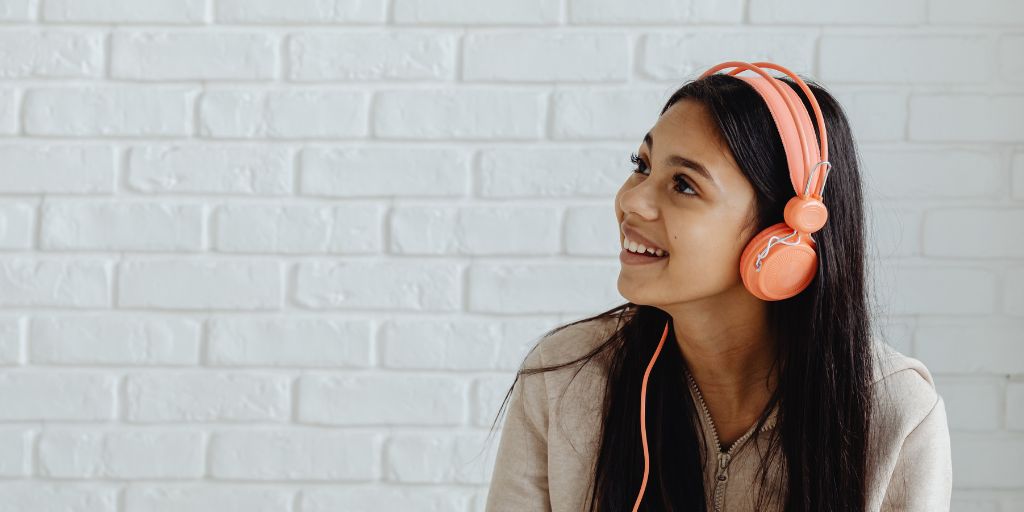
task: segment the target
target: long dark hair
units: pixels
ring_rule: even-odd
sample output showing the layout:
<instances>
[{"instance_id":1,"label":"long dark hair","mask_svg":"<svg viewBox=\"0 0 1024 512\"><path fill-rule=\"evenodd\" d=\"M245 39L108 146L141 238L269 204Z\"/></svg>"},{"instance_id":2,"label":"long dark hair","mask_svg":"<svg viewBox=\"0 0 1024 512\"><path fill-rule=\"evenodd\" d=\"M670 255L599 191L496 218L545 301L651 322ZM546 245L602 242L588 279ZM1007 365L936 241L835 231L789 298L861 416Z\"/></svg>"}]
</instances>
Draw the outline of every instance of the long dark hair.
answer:
<instances>
[{"instance_id":1,"label":"long dark hair","mask_svg":"<svg viewBox=\"0 0 1024 512\"><path fill-rule=\"evenodd\" d=\"M788 511L861 511L865 509L869 426L872 413L872 364L870 303L865 264L865 218L857 151L847 118L836 99L815 82L801 77L818 101L828 135L828 153L832 168L823 197L830 217L821 231L814 233L819 261L815 278L805 290L790 299L767 302L770 334L778 341L778 354L773 369L778 371L778 384L754 431L769 436L768 450L761 455L759 510L768 497ZM614 332L588 355L552 367L520 368L498 412L497 422L520 376L588 363L600 353L607 366L601 438L590 495L590 511L631 511L641 482L644 467L639 420L639 399L643 376L670 315L655 307L627 302L602 313L556 327L543 335L542 339L572 325L604 319L616 320ZM647 419L650 471L641 511L705 511L704 467L699 452L699 422L683 376L684 362L672 329L649 377L647 392ZM755 189L757 232L782 220L785 204L794 194L781 141L765 102L749 84L733 76L719 73L685 83L671 95L660 114L684 98L705 104L739 166ZM779 405L775 432L761 433L761 427L775 404ZM788 76L781 79L798 93L812 117L814 111L801 89ZM774 462L783 466L774 485L764 485ZM765 489L778 489L785 496L765 496Z\"/></svg>"}]
</instances>

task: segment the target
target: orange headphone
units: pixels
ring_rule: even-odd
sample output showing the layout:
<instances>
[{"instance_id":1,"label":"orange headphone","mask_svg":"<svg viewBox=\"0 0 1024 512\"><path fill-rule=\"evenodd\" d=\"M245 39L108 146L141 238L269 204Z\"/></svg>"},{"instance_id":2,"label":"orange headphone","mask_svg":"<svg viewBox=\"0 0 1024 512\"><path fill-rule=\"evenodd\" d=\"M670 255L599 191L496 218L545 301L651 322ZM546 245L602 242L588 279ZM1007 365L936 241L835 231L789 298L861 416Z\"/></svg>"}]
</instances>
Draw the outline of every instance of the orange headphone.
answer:
<instances>
[{"instance_id":1,"label":"orange headphone","mask_svg":"<svg viewBox=\"0 0 1024 512\"><path fill-rule=\"evenodd\" d=\"M810 235L823 227L828 217L822 196L831 165L828 161L827 135L824 120L813 93L799 77L784 67L768 62L727 61L711 67L698 78L703 78L725 68L737 68L727 73L750 84L766 102L782 140L795 196L790 199L784 209L784 221L768 227L752 238L743 251L740 260L740 273L745 287L755 296L766 301L782 300L794 296L806 288L815 276L818 264L815 241ZM637 511L642 501L649 473L649 458L646 432L645 409L648 377L667 337L670 322L666 322L660 341L645 372L642 385L640 414L644 464L643 480L633 510ZM761 68L778 70L791 77L804 93L813 108L820 136L820 148L815 142L812 120L796 92L787 84L771 76ZM746 69L757 73L759 77L737 76ZM814 178L820 165L825 165L825 171Z\"/></svg>"}]
</instances>

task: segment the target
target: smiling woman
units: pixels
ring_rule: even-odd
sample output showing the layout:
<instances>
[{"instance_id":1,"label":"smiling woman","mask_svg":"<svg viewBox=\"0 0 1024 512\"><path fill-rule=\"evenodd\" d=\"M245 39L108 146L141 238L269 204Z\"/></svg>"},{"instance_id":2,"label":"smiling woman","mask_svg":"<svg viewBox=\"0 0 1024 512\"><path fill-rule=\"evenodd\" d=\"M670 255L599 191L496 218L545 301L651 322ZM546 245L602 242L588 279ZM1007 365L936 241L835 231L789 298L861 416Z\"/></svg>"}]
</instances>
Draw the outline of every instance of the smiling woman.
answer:
<instances>
[{"instance_id":1,"label":"smiling woman","mask_svg":"<svg viewBox=\"0 0 1024 512\"><path fill-rule=\"evenodd\" d=\"M952 485L950 447L944 404L925 365L898 352L873 335L865 261L864 206L855 144L844 112L834 97L814 82L778 78L770 90L737 76L711 73L685 84L672 94L638 148L613 204L623 249L617 287L628 302L597 315L557 327L545 334L526 358L505 398L509 406L486 506L487 511L546 510L557 512L703 510L726 511L948 511ZM786 113L765 104L773 89L789 97ZM761 283L754 268L783 278ZM824 181L833 166L838 170L824 198ZM821 114L819 126L809 114Z\"/></svg>"},{"instance_id":2,"label":"smiling woman","mask_svg":"<svg viewBox=\"0 0 1024 512\"><path fill-rule=\"evenodd\" d=\"M638 303L650 304L691 303L694 299L713 296L735 285L738 264L732 265L754 232L756 191L731 155L726 142L714 127L714 120L707 107L695 99L683 99L668 107L645 137L638 153L638 169L625 180L615 197L615 211L621 227L620 240L649 240L672 255L659 266L629 264L633 261L624 258L618 286L623 296ZM675 286L686 282L686 287Z\"/></svg>"}]
</instances>

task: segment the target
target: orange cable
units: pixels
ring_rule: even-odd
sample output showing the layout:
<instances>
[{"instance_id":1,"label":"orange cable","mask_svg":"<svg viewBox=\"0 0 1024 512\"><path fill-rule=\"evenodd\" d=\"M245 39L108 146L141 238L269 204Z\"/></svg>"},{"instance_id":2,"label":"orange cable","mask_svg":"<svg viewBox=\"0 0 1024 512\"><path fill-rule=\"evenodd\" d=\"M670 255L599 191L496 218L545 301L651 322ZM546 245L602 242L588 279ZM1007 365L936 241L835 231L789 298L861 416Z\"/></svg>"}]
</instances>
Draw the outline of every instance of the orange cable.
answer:
<instances>
[{"instance_id":1,"label":"orange cable","mask_svg":"<svg viewBox=\"0 0 1024 512\"><path fill-rule=\"evenodd\" d=\"M646 394L648 378L655 362L663 346L668 333L669 323L670 322L666 321L665 328L658 346L655 351L645 372L642 384L640 411L642 445L644 450L644 469L643 478L638 496L634 505L633 512L637 512L641 503L646 486L649 473L649 459L645 417L646 407Z\"/></svg>"}]
</instances>

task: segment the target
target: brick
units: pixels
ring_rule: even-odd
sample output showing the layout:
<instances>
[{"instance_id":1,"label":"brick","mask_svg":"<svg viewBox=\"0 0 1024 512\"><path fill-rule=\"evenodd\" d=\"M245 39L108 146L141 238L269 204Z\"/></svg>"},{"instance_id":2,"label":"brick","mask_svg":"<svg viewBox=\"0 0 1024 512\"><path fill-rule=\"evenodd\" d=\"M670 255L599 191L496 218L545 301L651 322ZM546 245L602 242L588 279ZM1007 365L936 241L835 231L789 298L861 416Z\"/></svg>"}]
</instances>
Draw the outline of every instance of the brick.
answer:
<instances>
[{"instance_id":1,"label":"brick","mask_svg":"<svg viewBox=\"0 0 1024 512\"><path fill-rule=\"evenodd\" d=\"M203 137L226 138L309 138L332 137L358 137L366 135L368 129L369 93L361 91L321 91L304 89L272 91L217 90L204 93L200 99L199 108L200 123L199 132Z\"/></svg>"},{"instance_id":2,"label":"brick","mask_svg":"<svg viewBox=\"0 0 1024 512\"><path fill-rule=\"evenodd\" d=\"M1024 267L1015 267L1007 270L1002 284L1004 288L1003 303L1006 312L1013 316L1024 316Z\"/></svg>"},{"instance_id":3,"label":"brick","mask_svg":"<svg viewBox=\"0 0 1024 512\"><path fill-rule=\"evenodd\" d=\"M1005 408L1006 408L1006 426L1009 430L1024 431L1024 382L1011 382L1007 384Z\"/></svg>"},{"instance_id":4,"label":"brick","mask_svg":"<svg viewBox=\"0 0 1024 512\"><path fill-rule=\"evenodd\" d=\"M915 357L915 353L912 346L913 342L915 323L912 318L904 316L885 316L872 323L872 335L876 337L901 353Z\"/></svg>"},{"instance_id":5,"label":"brick","mask_svg":"<svg viewBox=\"0 0 1024 512\"><path fill-rule=\"evenodd\" d=\"M202 432L144 429L90 430L65 428L55 428L41 432L39 442L39 474L46 477L67 478L169 479L180 478L196 478L203 475L203 454L204 436Z\"/></svg>"},{"instance_id":6,"label":"brick","mask_svg":"<svg viewBox=\"0 0 1024 512\"><path fill-rule=\"evenodd\" d=\"M368 321L314 317L300 318L291 317L285 318L220 318L211 320L209 327L207 363L211 365L232 366L318 367L369 367L372 363L372 335Z\"/></svg>"},{"instance_id":7,"label":"brick","mask_svg":"<svg viewBox=\"0 0 1024 512\"><path fill-rule=\"evenodd\" d=\"M543 263L519 265L475 264L470 266L466 277L468 289L467 310L482 313L523 314L548 314L553 311L584 312L599 308L601 304L617 302L621 299L614 282L608 281L606 277L618 271L619 263L581 263ZM563 293L551 294L544 290L562 290Z\"/></svg>"},{"instance_id":8,"label":"brick","mask_svg":"<svg viewBox=\"0 0 1024 512\"><path fill-rule=\"evenodd\" d=\"M893 301L883 305L886 311L892 314L966 315L992 313L995 308L994 298L996 287L995 277L991 271L966 267L892 263L871 271L869 275L874 281L873 286L882 299Z\"/></svg>"},{"instance_id":9,"label":"brick","mask_svg":"<svg viewBox=\"0 0 1024 512\"><path fill-rule=\"evenodd\" d=\"M854 137L859 143L902 141L905 137L908 120L908 94L902 91L890 90L864 90L830 84L829 90L840 104L848 118L848 121ZM864 168L866 172L872 170Z\"/></svg>"},{"instance_id":10,"label":"brick","mask_svg":"<svg viewBox=\"0 0 1024 512\"><path fill-rule=\"evenodd\" d=\"M930 0L929 15L929 22L935 24L948 24L961 25L970 24L1001 25L1019 25L1024 22L1024 5L1014 0L983 0L972 4L968 4L954 0Z\"/></svg>"},{"instance_id":11,"label":"brick","mask_svg":"<svg viewBox=\"0 0 1024 512\"><path fill-rule=\"evenodd\" d=\"M35 511L54 510L65 512L117 512L119 485L115 484L79 483L64 481L52 483L36 480L14 480L0 482L0 495L4 496L4 503L12 510L31 510Z\"/></svg>"},{"instance_id":12,"label":"brick","mask_svg":"<svg viewBox=\"0 0 1024 512\"><path fill-rule=\"evenodd\" d=\"M299 262L295 279L293 300L299 306L311 309L343 308L347 310L374 309L384 309L418 311L454 311L460 308L461 296L459 281L459 267L452 263L438 263L391 261L355 261L321 262Z\"/></svg>"},{"instance_id":13,"label":"brick","mask_svg":"<svg viewBox=\"0 0 1024 512\"><path fill-rule=\"evenodd\" d=\"M508 403L505 398L514 384L514 373L507 373L500 376L484 377L474 380L471 391L472 420L474 425L489 429L494 428L496 433L503 429L502 417L497 416L500 411L504 415L508 414ZM499 411L504 401L506 409Z\"/></svg>"},{"instance_id":14,"label":"brick","mask_svg":"<svg viewBox=\"0 0 1024 512\"><path fill-rule=\"evenodd\" d=\"M1024 457L1024 440L1004 433L964 433L953 431L951 435L953 474L957 475L957 487L966 489L1012 490L1024 487L1024 472L1018 471L1020 462Z\"/></svg>"},{"instance_id":15,"label":"brick","mask_svg":"<svg viewBox=\"0 0 1024 512\"><path fill-rule=\"evenodd\" d=\"M671 91L634 88L619 90L590 89L560 89L552 94L552 139L617 139L634 141L638 144L642 142L643 135L654 125Z\"/></svg>"},{"instance_id":16,"label":"brick","mask_svg":"<svg viewBox=\"0 0 1024 512\"><path fill-rule=\"evenodd\" d=\"M19 93L13 89L0 89L0 134L14 134L18 132L20 123L19 102Z\"/></svg>"},{"instance_id":17,"label":"brick","mask_svg":"<svg viewBox=\"0 0 1024 512\"><path fill-rule=\"evenodd\" d=\"M412 196L446 197L460 196L466 193L471 171L471 153L457 148L428 148L414 147L405 144L395 147L348 147L304 148L300 154L300 190L303 195L334 197ZM368 168L374 171L368 174Z\"/></svg>"},{"instance_id":18,"label":"brick","mask_svg":"<svg viewBox=\"0 0 1024 512\"><path fill-rule=\"evenodd\" d=\"M926 0L912 0L895 3L884 0L871 0L854 3L850 2L831 2L824 5L813 0L761 0L750 3L750 21L755 24L848 25L852 24L865 25L921 25L926 23L928 8Z\"/></svg>"},{"instance_id":19,"label":"brick","mask_svg":"<svg viewBox=\"0 0 1024 512\"><path fill-rule=\"evenodd\" d=\"M114 418L116 401L115 376L67 371L7 371L0 374L0 401L6 405L0 410L0 420L15 421L43 421L48 420L71 421L91 421L110 420Z\"/></svg>"},{"instance_id":20,"label":"brick","mask_svg":"<svg viewBox=\"0 0 1024 512\"><path fill-rule=\"evenodd\" d=\"M233 484L221 485L208 485L159 483L130 485L125 488L124 500L126 512L176 512L184 510L195 512L216 512L228 510L244 510L248 512L276 512L289 510L296 492L288 489L262 488Z\"/></svg>"},{"instance_id":21,"label":"brick","mask_svg":"<svg viewBox=\"0 0 1024 512\"><path fill-rule=\"evenodd\" d=\"M191 365L199 363L200 325L197 321L185 318L144 317L112 315L105 314L92 316L68 316L38 315L32 317L29 329L28 344L29 359L33 365Z\"/></svg>"},{"instance_id":22,"label":"brick","mask_svg":"<svg viewBox=\"0 0 1024 512\"><path fill-rule=\"evenodd\" d=\"M81 258L71 259L44 257L15 257L0 258L0 306L31 307L70 307L74 308L107 307L111 306L111 285L112 263L105 260Z\"/></svg>"},{"instance_id":23,"label":"brick","mask_svg":"<svg viewBox=\"0 0 1024 512\"><path fill-rule=\"evenodd\" d=\"M1005 236L1024 226L1024 210L1014 210L1003 208L943 208L930 210L925 213L923 231L924 254L929 257L952 258L1024 258L1024 238L1016 236ZM951 237L950 233L957 233L956 237Z\"/></svg>"},{"instance_id":24,"label":"brick","mask_svg":"<svg viewBox=\"0 0 1024 512\"><path fill-rule=\"evenodd\" d=\"M198 251L204 248L204 233L205 205L199 204L96 200L46 200L42 205L40 246L49 250L160 251Z\"/></svg>"},{"instance_id":25,"label":"brick","mask_svg":"<svg viewBox=\"0 0 1024 512\"><path fill-rule=\"evenodd\" d=\"M299 81L378 80L433 80L454 78L456 54L458 47L457 35L453 33L435 32L418 32L412 33L391 31L368 33L327 33L305 32L289 35L286 47L289 79Z\"/></svg>"},{"instance_id":26,"label":"brick","mask_svg":"<svg viewBox=\"0 0 1024 512\"><path fill-rule=\"evenodd\" d=\"M904 32L883 32L866 35L850 34L825 34L821 37L819 61L820 65L819 78L825 82L922 84L931 83L960 84L977 84L990 82L994 74L991 56L995 50L991 40L986 36L962 35L908 35ZM955 67L946 65L952 61L959 63ZM870 68L869 74L863 71Z\"/></svg>"},{"instance_id":27,"label":"brick","mask_svg":"<svg viewBox=\"0 0 1024 512\"><path fill-rule=\"evenodd\" d=\"M1011 194L1014 199L1024 199L1024 152L1020 152L1013 155L1012 166L1012 189Z\"/></svg>"},{"instance_id":28,"label":"brick","mask_svg":"<svg viewBox=\"0 0 1024 512\"><path fill-rule=\"evenodd\" d=\"M13 426L0 428L0 476L7 477L28 477L32 472L33 444L34 432L29 429Z\"/></svg>"},{"instance_id":29,"label":"brick","mask_svg":"<svg viewBox=\"0 0 1024 512\"><path fill-rule=\"evenodd\" d=\"M888 258L921 255L921 229L923 213L920 209L907 206L898 203L877 203L869 204L866 210L866 233L868 240L866 247L869 256L876 258Z\"/></svg>"},{"instance_id":30,"label":"brick","mask_svg":"<svg viewBox=\"0 0 1024 512\"><path fill-rule=\"evenodd\" d=\"M369 0L357 2L342 0L292 0L286 4L275 0L217 0L214 5L215 19L218 23L291 23L324 24L328 23L377 24L386 22L387 1L383 0Z\"/></svg>"},{"instance_id":31,"label":"brick","mask_svg":"<svg viewBox=\"0 0 1024 512\"><path fill-rule=\"evenodd\" d=\"M348 432L333 430L312 430L291 428L283 429L222 431L214 433L209 444L210 476L220 479L251 480L326 480L335 484L345 481L359 481L366 482L378 479L381 471L380 464L381 441L378 434L366 432Z\"/></svg>"},{"instance_id":32,"label":"brick","mask_svg":"<svg viewBox=\"0 0 1024 512\"><path fill-rule=\"evenodd\" d=\"M501 90L468 88L433 90L383 90L376 93L376 109L373 121L373 135L383 138L426 139L537 139L543 136L544 131L546 99L543 93L526 90L509 89Z\"/></svg>"},{"instance_id":33,"label":"brick","mask_svg":"<svg viewBox=\"0 0 1024 512\"><path fill-rule=\"evenodd\" d=\"M384 474L385 481L400 483L446 483L489 484L494 463L495 450L489 451L486 457L480 457L480 452L485 447L486 433L463 433L457 434L435 433L433 434L397 434L388 439L384 446L384 457L386 470Z\"/></svg>"},{"instance_id":34,"label":"brick","mask_svg":"<svg viewBox=\"0 0 1024 512\"><path fill-rule=\"evenodd\" d=\"M91 86L82 87L29 89L24 93L24 129L28 135L73 136L184 136L190 134L192 102L196 91L186 87L121 85Z\"/></svg>"},{"instance_id":35,"label":"brick","mask_svg":"<svg viewBox=\"0 0 1024 512\"><path fill-rule=\"evenodd\" d=\"M340 374L336 372L329 375L307 373L299 377L298 394L297 421L301 423L324 425L368 426L395 425L460 425L466 416L468 387L465 382L459 377L405 374Z\"/></svg>"},{"instance_id":36,"label":"brick","mask_svg":"<svg viewBox=\"0 0 1024 512\"><path fill-rule=\"evenodd\" d=\"M356 485L333 485L325 488L310 488L300 493L299 508L302 512L328 512L351 508L355 510L415 510L425 512L441 512L471 510L482 510L482 506L470 509L474 495L474 489L470 487L410 486L374 488Z\"/></svg>"},{"instance_id":37,"label":"brick","mask_svg":"<svg viewBox=\"0 0 1024 512\"><path fill-rule=\"evenodd\" d=\"M383 250L382 228L386 205L345 205L331 206L277 205L231 205L218 208L215 219L217 249L226 252L272 253L321 253L370 254L379 253Z\"/></svg>"},{"instance_id":38,"label":"brick","mask_svg":"<svg viewBox=\"0 0 1024 512\"><path fill-rule=\"evenodd\" d=\"M111 56L110 73L113 78L149 81L174 80L266 80L274 78L278 60L277 41L274 37L265 33L215 32L117 31L111 35Z\"/></svg>"},{"instance_id":39,"label":"brick","mask_svg":"<svg viewBox=\"0 0 1024 512\"><path fill-rule=\"evenodd\" d=\"M15 316L9 316L7 317L0 317L0 365L5 366L13 366L22 365L24 348L23 350L26 327L27 317Z\"/></svg>"},{"instance_id":40,"label":"brick","mask_svg":"<svg viewBox=\"0 0 1024 512\"><path fill-rule=\"evenodd\" d=\"M427 205L398 207L391 210L389 230L391 234L389 252L397 254L460 255L505 255L518 254L533 255L558 253L560 248L559 210L555 207L516 207L470 206L456 208Z\"/></svg>"},{"instance_id":41,"label":"brick","mask_svg":"<svg viewBox=\"0 0 1024 512\"><path fill-rule=\"evenodd\" d=\"M1006 175L1002 162L992 152L988 150L933 147L912 147L888 148L868 147L863 150L863 163L861 169L865 179L869 195L893 200L908 199L940 199L995 198L1004 195ZM962 169L971 169L970 179L964 179Z\"/></svg>"},{"instance_id":42,"label":"brick","mask_svg":"<svg viewBox=\"0 0 1024 512\"><path fill-rule=\"evenodd\" d=\"M668 0L653 0L644 4L644 9L638 9L633 5L623 2L612 2L605 0L568 0L568 16L571 24L662 24L678 22L691 23L742 23L744 6L742 0L695 0L685 3Z\"/></svg>"},{"instance_id":43,"label":"brick","mask_svg":"<svg viewBox=\"0 0 1024 512\"><path fill-rule=\"evenodd\" d=\"M511 370L517 368L527 350L546 327L547 323L540 320L526 319L517 321L509 320L500 322L477 321L394 320L383 323L378 334L381 345L381 366L388 368L415 369L432 369L456 371L485 370Z\"/></svg>"},{"instance_id":44,"label":"brick","mask_svg":"<svg viewBox=\"0 0 1024 512\"><path fill-rule=\"evenodd\" d=\"M290 377L283 375L198 371L137 373L128 375L125 380L125 401L126 419L133 422L149 423L166 422L208 422L212 421L245 422L263 421L276 422L287 421L290 416Z\"/></svg>"},{"instance_id":45,"label":"brick","mask_svg":"<svg viewBox=\"0 0 1024 512\"><path fill-rule=\"evenodd\" d=\"M637 146L620 144L618 150L607 146L575 148L569 147L552 147L500 148L480 150L477 195L489 198L507 198L592 197L604 199L613 196L628 177L631 166L629 156Z\"/></svg>"},{"instance_id":46,"label":"brick","mask_svg":"<svg viewBox=\"0 0 1024 512\"><path fill-rule=\"evenodd\" d=\"M1011 82L1024 82L1024 65L1019 57L1024 50L1024 36L1018 35L1006 35L999 38L997 51L998 55L999 75L1003 80Z\"/></svg>"},{"instance_id":47,"label":"brick","mask_svg":"<svg viewBox=\"0 0 1024 512\"><path fill-rule=\"evenodd\" d=\"M1000 508L999 503L991 499L983 499L981 495L990 494L983 491L974 491L954 488L952 492L950 508L951 512L1000 512L1005 509ZM1008 510L1015 510L1012 507Z\"/></svg>"},{"instance_id":48,"label":"brick","mask_svg":"<svg viewBox=\"0 0 1024 512\"><path fill-rule=\"evenodd\" d=\"M561 81L580 82L623 82L628 79L630 70L630 42L624 33L560 33L525 31L524 32L472 33L466 36L463 42L462 79L472 81L518 81L541 82Z\"/></svg>"},{"instance_id":49,"label":"brick","mask_svg":"<svg viewBox=\"0 0 1024 512\"><path fill-rule=\"evenodd\" d=\"M226 261L180 260L163 260L130 261L121 264L119 279L119 299L118 306L136 308L205 310L256 310L277 309L281 307L283 292L283 277L279 262L267 260L251 261Z\"/></svg>"},{"instance_id":50,"label":"brick","mask_svg":"<svg viewBox=\"0 0 1024 512\"><path fill-rule=\"evenodd\" d=\"M987 144L1006 142L1019 142L1024 139L1024 101L1024 95L991 95L969 94L916 93L911 95L910 103L909 135L911 140L936 142L949 141L981 142ZM949 119L956 119L957 123L949 123Z\"/></svg>"},{"instance_id":51,"label":"brick","mask_svg":"<svg viewBox=\"0 0 1024 512\"><path fill-rule=\"evenodd\" d=\"M542 0L533 0L518 2L506 2L499 0L396 0L393 15L395 22L402 24L490 24L511 25L534 24L557 24L560 20L559 3Z\"/></svg>"},{"instance_id":52,"label":"brick","mask_svg":"<svg viewBox=\"0 0 1024 512\"><path fill-rule=\"evenodd\" d=\"M6 164L0 168L0 192L36 194L56 193L65 194L108 194L114 192L115 168L115 154L112 147L53 144L0 144L0 160Z\"/></svg>"},{"instance_id":53,"label":"brick","mask_svg":"<svg viewBox=\"0 0 1024 512\"><path fill-rule=\"evenodd\" d=\"M329 208L322 208L314 206L285 205L229 205L220 207L215 215L216 235L215 248L227 252L325 252L335 219Z\"/></svg>"},{"instance_id":54,"label":"brick","mask_svg":"<svg viewBox=\"0 0 1024 512\"><path fill-rule=\"evenodd\" d=\"M38 5L39 0L0 0L0 21L10 22L23 21L29 21L35 19L35 15L38 10Z\"/></svg>"},{"instance_id":55,"label":"brick","mask_svg":"<svg viewBox=\"0 0 1024 512\"><path fill-rule=\"evenodd\" d=\"M934 373L976 374L1009 374L1024 373L1024 346L1020 342L1024 327L1024 323L1017 320L993 321L981 316L978 320L968 318L955 322L947 320L922 322L915 332L916 354Z\"/></svg>"},{"instance_id":56,"label":"brick","mask_svg":"<svg viewBox=\"0 0 1024 512\"><path fill-rule=\"evenodd\" d=\"M19 29L0 29L0 44L5 50L0 56L0 78L15 79L54 78L98 78L102 76L104 68L104 34L100 32L68 31L42 31L35 29Z\"/></svg>"},{"instance_id":57,"label":"brick","mask_svg":"<svg viewBox=\"0 0 1024 512\"><path fill-rule=\"evenodd\" d=\"M948 423L950 429L961 431L995 431L1001 427L1001 411L1003 404L1003 393L999 381L993 378L983 379L970 379L936 376L936 389L943 398L946 404Z\"/></svg>"},{"instance_id":58,"label":"brick","mask_svg":"<svg viewBox=\"0 0 1024 512\"><path fill-rule=\"evenodd\" d=\"M1 201L0 206L0 224L4 228L0 233L0 248L9 249L30 249L34 243L36 215L36 207L34 202L20 201Z\"/></svg>"},{"instance_id":59,"label":"brick","mask_svg":"<svg viewBox=\"0 0 1024 512\"><path fill-rule=\"evenodd\" d=\"M621 248L619 238L621 227L607 206L584 206L567 208L565 213L564 226L566 253L573 255L602 256L608 258L617 258Z\"/></svg>"},{"instance_id":60,"label":"brick","mask_svg":"<svg viewBox=\"0 0 1024 512\"><path fill-rule=\"evenodd\" d=\"M274 196L288 194L292 191L293 174L291 150L284 148L250 145L213 146L147 145L133 147L128 151L127 176L128 187L136 191L150 193L189 193Z\"/></svg>"},{"instance_id":61,"label":"brick","mask_svg":"<svg viewBox=\"0 0 1024 512\"><path fill-rule=\"evenodd\" d=\"M673 81L677 87L684 81L697 78L708 68L724 61L739 60L754 62L763 60L786 63L785 67L800 75L804 75L814 68L814 52L816 35L806 32L758 32L747 29L727 30L716 30L678 33L654 33L643 37L639 68L643 74L655 79ZM744 75L757 76L753 71L745 71ZM743 55L743 59L737 59L736 55ZM782 74L772 70L771 74Z\"/></svg>"},{"instance_id":62,"label":"brick","mask_svg":"<svg viewBox=\"0 0 1024 512\"><path fill-rule=\"evenodd\" d=\"M49 22L125 23L182 24L203 24L207 0L148 0L144 2L137 2L130 0L44 0L43 4L42 19Z\"/></svg>"}]
</instances>

